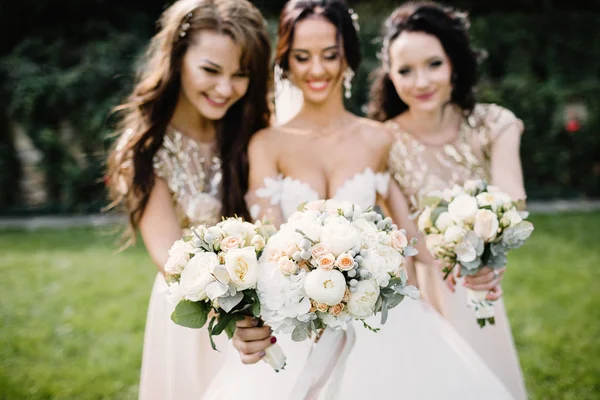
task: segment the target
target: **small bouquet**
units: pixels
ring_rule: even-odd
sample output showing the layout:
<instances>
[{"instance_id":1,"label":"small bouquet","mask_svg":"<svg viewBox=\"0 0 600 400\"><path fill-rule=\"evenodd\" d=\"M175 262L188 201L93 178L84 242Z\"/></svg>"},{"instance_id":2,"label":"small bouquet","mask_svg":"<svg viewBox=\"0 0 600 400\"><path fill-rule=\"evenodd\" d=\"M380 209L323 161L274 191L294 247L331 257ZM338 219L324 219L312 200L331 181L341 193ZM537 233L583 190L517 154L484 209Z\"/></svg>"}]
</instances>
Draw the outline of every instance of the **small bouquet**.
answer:
<instances>
[{"instance_id":1,"label":"small bouquet","mask_svg":"<svg viewBox=\"0 0 600 400\"><path fill-rule=\"evenodd\" d=\"M418 220L418 227L426 236L426 246L433 256L444 263L445 280L456 266L460 266L461 276L473 275L486 266L495 269L503 268L507 263L506 252L521 247L530 236L534 228L531 222L524 220L528 216L528 212L520 211L521 205L514 201L505 193L481 180L466 181L463 187L457 185L452 189L447 189L442 192L434 192L424 199L422 211ZM484 327L487 322L494 325L494 315L493 302L486 299L487 291L479 291L467 290L468 304L473 307L479 326Z\"/></svg>"},{"instance_id":2,"label":"small bouquet","mask_svg":"<svg viewBox=\"0 0 600 400\"><path fill-rule=\"evenodd\" d=\"M406 274L403 268L405 256L415 255L416 251L405 235L404 231L398 230L391 220L369 209L363 212L357 205L329 200L322 200L303 204L268 242L259 261L260 269L257 290L260 301L263 320L277 332L291 334L293 341L304 341L314 332L318 337L323 328L346 329L352 319L362 320L367 328L377 332L363 321L379 312L384 324L388 310L398 305L406 295L416 300L419 296L418 288L406 284Z\"/></svg>"},{"instance_id":3,"label":"small bouquet","mask_svg":"<svg viewBox=\"0 0 600 400\"><path fill-rule=\"evenodd\" d=\"M171 318L176 324L191 328L202 328L210 318L208 329L212 347L216 350L212 336L221 334L224 330L230 339L235 332L236 322L247 316L259 317L261 312L259 300L256 291L256 285L259 274L258 260L264 250L267 240L275 231L273 226L260 223L253 224L237 218L228 218L210 228L203 225L190 230L193 234L175 242L169 252L169 258L164 268L168 285L167 296L176 306ZM285 357L279 346L275 344L266 350L267 354L263 359L277 371L285 367Z\"/></svg>"}]
</instances>

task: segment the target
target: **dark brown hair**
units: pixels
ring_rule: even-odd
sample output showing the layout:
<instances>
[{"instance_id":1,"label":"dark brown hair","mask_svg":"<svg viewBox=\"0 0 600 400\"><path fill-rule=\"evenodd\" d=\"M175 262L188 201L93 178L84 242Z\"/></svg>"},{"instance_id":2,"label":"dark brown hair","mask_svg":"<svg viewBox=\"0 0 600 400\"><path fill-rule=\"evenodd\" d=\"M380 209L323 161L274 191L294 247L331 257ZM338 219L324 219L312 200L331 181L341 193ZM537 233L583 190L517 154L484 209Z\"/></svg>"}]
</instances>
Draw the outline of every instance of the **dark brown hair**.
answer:
<instances>
[{"instance_id":1,"label":"dark brown hair","mask_svg":"<svg viewBox=\"0 0 600 400\"><path fill-rule=\"evenodd\" d=\"M356 29L354 25L351 13L345 2L338 0L292 0L287 2L280 16L278 31L278 40L275 57L275 63L280 67L284 74L287 74L289 70L289 55L291 48L296 24L301 21L311 16L321 16L331 23L337 28L338 36L338 43L343 43L343 54L347 64L356 73L361 61L360 45Z\"/></svg>"},{"instance_id":2,"label":"dark brown hair","mask_svg":"<svg viewBox=\"0 0 600 400\"><path fill-rule=\"evenodd\" d=\"M108 176L110 193L113 200L109 208L122 204L129 214L129 240L135 241L135 231L143 214L154 184L153 157L161 146L177 102L180 89L180 67L182 58L196 33L203 30L210 30L230 36L242 48L241 67L249 71L250 81L246 94L230 108L222 119L216 122L217 142L222 162L222 215L227 216L237 215L249 219L249 213L243 200L248 184L248 170L247 147L252 134L269 125L270 113L267 102L267 95L270 78L270 44L264 20L258 9L247 0L179 0L164 12L160 20L161 29L152 39L136 85L127 102L116 109L124 114L119 131L123 132L108 159Z\"/></svg>"},{"instance_id":3,"label":"dark brown hair","mask_svg":"<svg viewBox=\"0 0 600 400\"><path fill-rule=\"evenodd\" d=\"M385 21L383 31L382 66L374 72L375 78L371 89L368 107L368 113L371 118L380 121L384 121L394 117L406 111L408 107L400 98L389 76L389 53L391 44L403 32L422 32L436 37L440 42L452 65L452 85L451 102L455 103L469 115L475 105L474 90L477 80L477 62L478 54L470 45L470 40L468 32L469 25L466 13L461 13L433 2L424 1L408 3L396 9Z\"/></svg>"}]
</instances>

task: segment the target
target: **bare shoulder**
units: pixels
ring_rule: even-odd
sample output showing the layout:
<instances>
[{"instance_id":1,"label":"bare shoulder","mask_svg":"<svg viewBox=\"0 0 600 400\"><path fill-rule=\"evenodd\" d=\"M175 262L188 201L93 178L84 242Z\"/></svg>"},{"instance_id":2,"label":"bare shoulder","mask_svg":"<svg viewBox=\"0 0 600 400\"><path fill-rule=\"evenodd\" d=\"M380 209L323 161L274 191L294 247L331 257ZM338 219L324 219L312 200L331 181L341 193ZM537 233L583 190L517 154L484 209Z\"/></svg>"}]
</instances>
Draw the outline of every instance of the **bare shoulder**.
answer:
<instances>
[{"instance_id":1,"label":"bare shoulder","mask_svg":"<svg viewBox=\"0 0 600 400\"><path fill-rule=\"evenodd\" d=\"M249 143L249 153L260 153L267 152L277 146L277 142L280 137L278 134L276 127L267 127L255 133L252 137Z\"/></svg>"},{"instance_id":2,"label":"bare shoulder","mask_svg":"<svg viewBox=\"0 0 600 400\"><path fill-rule=\"evenodd\" d=\"M357 117L361 133L364 139L376 147L379 147L387 149L392 145L393 141L393 137L390 131L383 123L360 117Z\"/></svg>"}]
</instances>

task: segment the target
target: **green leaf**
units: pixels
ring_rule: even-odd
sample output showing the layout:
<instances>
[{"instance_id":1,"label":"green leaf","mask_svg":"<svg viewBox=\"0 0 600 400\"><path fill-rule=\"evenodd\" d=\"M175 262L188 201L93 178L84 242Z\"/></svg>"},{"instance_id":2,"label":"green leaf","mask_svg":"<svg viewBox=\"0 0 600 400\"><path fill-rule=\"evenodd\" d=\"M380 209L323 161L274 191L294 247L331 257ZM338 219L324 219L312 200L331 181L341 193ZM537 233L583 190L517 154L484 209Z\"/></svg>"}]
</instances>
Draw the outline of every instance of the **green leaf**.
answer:
<instances>
[{"instance_id":1,"label":"green leaf","mask_svg":"<svg viewBox=\"0 0 600 400\"><path fill-rule=\"evenodd\" d=\"M306 324L302 323L302 324L296 326L292 333L292 340L296 342L300 342L306 340L308 337L310 332L309 329L308 324Z\"/></svg>"},{"instance_id":2,"label":"green leaf","mask_svg":"<svg viewBox=\"0 0 600 400\"><path fill-rule=\"evenodd\" d=\"M213 335L220 335L227 326L231 321L234 315L230 314L220 314L219 317L218 323L216 325L213 329L212 332Z\"/></svg>"},{"instance_id":3,"label":"green leaf","mask_svg":"<svg viewBox=\"0 0 600 400\"><path fill-rule=\"evenodd\" d=\"M216 317L212 317L210 322L208 328L210 344L213 349L214 350L218 351L214 342L212 332L214 324L216 320Z\"/></svg>"},{"instance_id":4,"label":"green leaf","mask_svg":"<svg viewBox=\"0 0 600 400\"><path fill-rule=\"evenodd\" d=\"M231 339L233 336L235 332L236 328L236 324L237 320L235 318L230 321L230 323L226 326L225 331L226 335L227 333L228 339Z\"/></svg>"},{"instance_id":5,"label":"green leaf","mask_svg":"<svg viewBox=\"0 0 600 400\"><path fill-rule=\"evenodd\" d=\"M195 302L184 300L178 303L171 316L172 321L178 325L190 328L198 329L203 327L207 321L209 309L206 303L202 302Z\"/></svg>"}]
</instances>

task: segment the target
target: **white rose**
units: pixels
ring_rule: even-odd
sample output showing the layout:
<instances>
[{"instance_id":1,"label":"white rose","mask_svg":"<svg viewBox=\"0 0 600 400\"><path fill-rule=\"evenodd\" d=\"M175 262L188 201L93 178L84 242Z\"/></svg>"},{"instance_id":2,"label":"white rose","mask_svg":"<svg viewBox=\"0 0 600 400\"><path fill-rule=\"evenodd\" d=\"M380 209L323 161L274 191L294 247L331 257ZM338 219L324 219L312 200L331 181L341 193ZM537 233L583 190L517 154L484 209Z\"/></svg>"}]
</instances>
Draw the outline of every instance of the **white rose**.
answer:
<instances>
[{"instance_id":1,"label":"white rose","mask_svg":"<svg viewBox=\"0 0 600 400\"><path fill-rule=\"evenodd\" d=\"M449 212L445 211L444 210L438 217L435 223L436 228L441 232L445 232L449 227L454 225L455 224L453 219Z\"/></svg>"},{"instance_id":2,"label":"white rose","mask_svg":"<svg viewBox=\"0 0 600 400\"><path fill-rule=\"evenodd\" d=\"M167 261L164 267L165 272L170 275L176 275L181 273L186 265L190 259L190 254L194 254L194 248L190 242L186 242L182 240L177 240L168 251L169 256Z\"/></svg>"},{"instance_id":3,"label":"white rose","mask_svg":"<svg viewBox=\"0 0 600 400\"><path fill-rule=\"evenodd\" d=\"M523 221L523 219L520 213L514 208L513 208L508 211L504 213L501 219L502 225L506 227L511 227L519 223L519 222Z\"/></svg>"},{"instance_id":4,"label":"white rose","mask_svg":"<svg viewBox=\"0 0 600 400\"><path fill-rule=\"evenodd\" d=\"M251 288L255 286L258 278L259 269L256 255L256 251L254 247L247 247L240 249L233 249L228 252L225 257L225 267L229 273L231 281L238 290L243 290Z\"/></svg>"},{"instance_id":5,"label":"white rose","mask_svg":"<svg viewBox=\"0 0 600 400\"><path fill-rule=\"evenodd\" d=\"M426 207L421 213L418 219L418 228L421 232L425 232L425 230L432 227L431 216L432 209L430 207Z\"/></svg>"},{"instance_id":6,"label":"white rose","mask_svg":"<svg viewBox=\"0 0 600 400\"><path fill-rule=\"evenodd\" d=\"M455 221L459 222L463 221L469 223L473 222L474 217L479 208L478 203L476 198L468 195L459 195L450 203L448 207L448 211Z\"/></svg>"},{"instance_id":7,"label":"white rose","mask_svg":"<svg viewBox=\"0 0 600 400\"><path fill-rule=\"evenodd\" d=\"M346 289L346 282L343 274L336 269L326 270L319 268L310 272L306 277L304 284L304 288L306 293L310 298L318 303L326 304L330 306L333 306L341 302L344 296Z\"/></svg>"},{"instance_id":8,"label":"white rose","mask_svg":"<svg viewBox=\"0 0 600 400\"><path fill-rule=\"evenodd\" d=\"M361 243L361 236L357 229L348 224L333 222L324 226L321 235L321 241L329 245L334 256L338 256L342 253L346 252L356 247L360 247Z\"/></svg>"},{"instance_id":9,"label":"white rose","mask_svg":"<svg viewBox=\"0 0 600 400\"><path fill-rule=\"evenodd\" d=\"M487 191L493 194L495 198L496 202L496 204L498 207L503 205L507 203L511 203L512 201L511 197L506 193L499 188L499 187L491 185L487 187Z\"/></svg>"},{"instance_id":10,"label":"white rose","mask_svg":"<svg viewBox=\"0 0 600 400\"><path fill-rule=\"evenodd\" d=\"M466 230L460 226L454 225L448 228L444 234L444 239L446 243L456 243L460 241L464 236L466 232Z\"/></svg>"},{"instance_id":11,"label":"white rose","mask_svg":"<svg viewBox=\"0 0 600 400\"><path fill-rule=\"evenodd\" d=\"M167 300L172 304L177 305L180 301L184 299L185 296L179 282L173 282L171 283L170 283L168 288L165 293Z\"/></svg>"},{"instance_id":12,"label":"white rose","mask_svg":"<svg viewBox=\"0 0 600 400\"><path fill-rule=\"evenodd\" d=\"M496 200L494 193L484 192L476 196L479 207L482 207L491 206L494 211L497 209L497 198Z\"/></svg>"},{"instance_id":13,"label":"white rose","mask_svg":"<svg viewBox=\"0 0 600 400\"><path fill-rule=\"evenodd\" d=\"M351 293L347 305L348 312L354 317L358 319L363 319L372 316L375 312L374 307L379 297L380 291L378 283L372 279L364 280L358 282L353 293Z\"/></svg>"},{"instance_id":14,"label":"white rose","mask_svg":"<svg viewBox=\"0 0 600 400\"><path fill-rule=\"evenodd\" d=\"M264 237L263 237L260 235L256 235L252 238L251 243L251 245L257 250L255 251L260 251L264 249L266 243Z\"/></svg>"},{"instance_id":15,"label":"white rose","mask_svg":"<svg viewBox=\"0 0 600 400\"><path fill-rule=\"evenodd\" d=\"M199 253L192 257L181 274L180 283L181 289L186 299L193 301L205 300L207 298L206 289L207 285L213 281L214 281L213 273L215 269L219 264L217 255L213 253Z\"/></svg>"},{"instance_id":16,"label":"white rose","mask_svg":"<svg viewBox=\"0 0 600 400\"><path fill-rule=\"evenodd\" d=\"M221 241L224 235L223 232L220 228L216 226L212 226L212 227L206 229L206 231L204 237L205 241L210 245L211 245L216 241Z\"/></svg>"},{"instance_id":17,"label":"white rose","mask_svg":"<svg viewBox=\"0 0 600 400\"><path fill-rule=\"evenodd\" d=\"M485 209L483 210L479 210L475 215L474 229L475 234L486 242L492 241L497 235L499 226L499 222L497 217L495 213L489 210Z\"/></svg>"},{"instance_id":18,"label":"white rose","mask_svg":"<svg viewBox=\"0 0 600 400\"><path fill-rule=\"evenodd\" d=\"M479 190L483 189L483 184L481 180L466 180L463 186L465 190L469 193L474 193Z\"/></svg>"}]
</instances>

